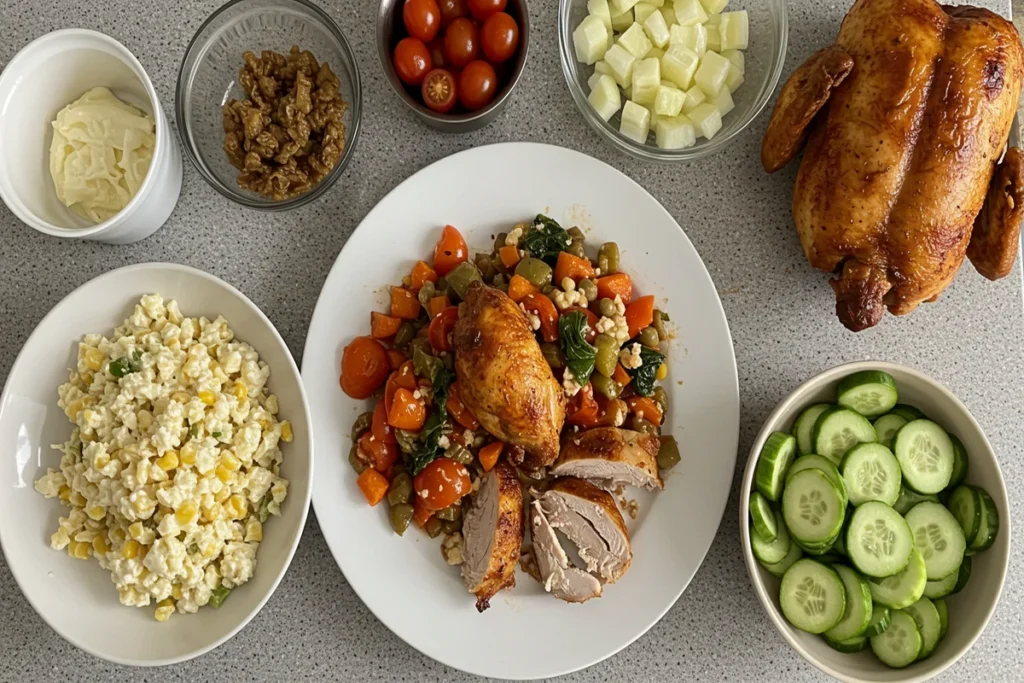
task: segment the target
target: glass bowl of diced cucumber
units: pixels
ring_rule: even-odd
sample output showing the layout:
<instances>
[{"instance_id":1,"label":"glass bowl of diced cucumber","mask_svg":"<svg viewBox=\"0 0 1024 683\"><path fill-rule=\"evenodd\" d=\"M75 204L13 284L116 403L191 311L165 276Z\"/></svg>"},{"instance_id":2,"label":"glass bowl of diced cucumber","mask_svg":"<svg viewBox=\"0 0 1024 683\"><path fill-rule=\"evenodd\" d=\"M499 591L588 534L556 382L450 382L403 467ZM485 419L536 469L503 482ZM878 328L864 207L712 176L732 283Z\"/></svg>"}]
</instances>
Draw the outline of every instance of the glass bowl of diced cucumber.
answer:
<instances>
[{"instance_id":1,"label":"glass bowl of diced cucumber","mask_svg":"<svg viewBox=\"0 0 1024 683\"><path fill-rule=\"evenodd\" d=\"M561 62L570 93L587 122L617 148L644 159L668 162L695 160L717 152L748 127L767 104L780 79L787 46L787 12L785 0L559 0L559 34Z\"/></svg>"},{"instance_id":2,"label":"glass bowl of diced cucumber","mask_svg":"<svg viewBox=\"0 0 1024 683\"><path fill-rule=\"evenodd\" d=\"M775 626L798 653L823 672L847 682L924 681L945 670L966 653L983 631L998 602L1008 567L1010 535L1007 494L994 450L967 407L939 382L914 369L890 363L866 361L835 367L805 382L776 407L763 426L750 452L740 496L740 530L746 563L755 591Z\"/></svg>"}]
</instances>

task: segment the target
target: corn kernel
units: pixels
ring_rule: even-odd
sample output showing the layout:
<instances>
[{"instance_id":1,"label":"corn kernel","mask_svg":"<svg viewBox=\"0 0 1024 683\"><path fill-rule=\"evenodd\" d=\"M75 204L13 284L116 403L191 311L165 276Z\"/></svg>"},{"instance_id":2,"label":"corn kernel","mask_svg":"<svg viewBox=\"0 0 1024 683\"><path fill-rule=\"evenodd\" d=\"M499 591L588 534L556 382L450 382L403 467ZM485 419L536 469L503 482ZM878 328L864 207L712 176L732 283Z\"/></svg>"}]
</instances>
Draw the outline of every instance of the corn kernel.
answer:
<instances>
[{"instance_id":1,"label":"corn kernel","mask_svg":"<svg viewBox=\"0 0 1024 683\"><path fill-rule=\"evenodd\" d=\"M210 542L201 547L201 553L204 558L210 558L216 555L218 550L216 542Z\"/></svg>"},{"instance_id":2,"label":"corn kernel","mask_svg":"<svg viewBox=\"0 0 1024 683\"><path fill-rule=\"evenodd\" d=\"M71 489L66 485L62 485L59 489L58 494L59 499L64 502L68 502L70 498L71 493Z\"/></svg>"},{"instance_id":3,"label":"corn kernel","mask_svg":"<svg viewBox=\"0 0 1024 683\"><path fill-rule=\"evenodd\" d=\"M110 532L115 541L120 542L124 542L126 538L126 533L124 529L120 527L116 527Z\"/></svg>"},{"instance_id":4,"label":"corn kernel","mask_svg":"<svg viewBox=\"0 0 1024 683\"><path fill-rule=\"evenodd\" d=\"M186 404L190 401L190 397L187 393L183 392L176 392L171 395L171 399L181 404Z\"/></svg>"},{"instance_id":5,"label":"corn kernel","mask_svg":"<svg viewBox=\"0 0 1024 683\"><path fill-rule=\"evenodd\" d=\"M83 408L83 405L81 399L76 399L67 404L65 408L65 413L68 418L73 421L76 421L79 413Z\"/></svg>"},{"instance_id":6,"label":"corn kernel","mask_svg":"<svg viewBox=\"0 0 1024 683\"><path fill-rule=\"evenodd\" d=\"M98 536L93 539L92 545L94 553L97 556L105 555L109 551L109 547L105 539L101 536Z\"/></svg>"},{"instance_id":7,"label":"corn kernel","mask_svg":"<svg viewBox=\"0 0 1024 683\"><path fill-rule=\"evenodd\" d=\"M69 497L69 501L73 506L78 507L83 507L86 503L86 499L78 492L72 492Z\"/></svg>"},{"instance_id":8,"label":"corn kernel","mask_svg":"<svg viewBox=\"0 0 1024 683\"><path fill-rule=\"evenodd\" d=\"M202 509L202 520L207 523L216 521L222 518L223 514L223 509L218 503L210 506L204 506Z\"/></svg>"},{"instance_id":9,"label":"corn kernel","mask_svg":"<svg viewBox=\"0 0 1024 683\"><path fill-rule=\"evenodd\" d=\"M231 495L231 491L229 487L225 486L218 491L214 494L214 498L217 503L222 503L228 499Z\"/></svg>"},{"instance_id":10,"label":"corn kernel","mask_svg":"<svg viewBox=\"0 0 1024 683\"><path fill-rule=\"evenodd\" d=\"M122 548L122 554L125 559L132 559L137 557L140 550L140 546L139 542L131 538L130 540L126 541Z\"/></svg>"},{"instance_id":11,"label":"corn kernel","mask_svg":"<svg viewBox=\"0 0 1024 683\"><path fill-rule=\"evenodd\" d=\"M81 375L81 379L84 385L88 388L92 383L94 379L94 373L88 372Z\"/></svg>"},{"instance_id":12,"label":"corn kernel","mask_svg":"<svg viewBox=\"0 0 1024 683\"><path fill-rule=\"evenodd\" d=\"M67 552L69 556L76 559L85 560L89 558L91 550L91 544L88 542L71 541L68 546Z\"/></svg>"},{"instance_id":13,"label":"corn kernel","mask_svg":"<svg viewBox=\"0 0 1024 683\"><path fill-rule=\"evenodd\" d=\"M179 458L180 462L186 465L194 465L196 458L196 448L189 443L184 444L179 451Z\"/></svg>"},{"instance_id":14,"label":"corn kernel","mask_svg":"<svg viewBox=\"0 0 1024 683\"><path fill-rule=\"evenodd\" d=\"M246 399L248 395L248 391L245 385L240 382L236 382L234 386L233 392L236 397L241 400Z\"/></svg>"},{"instance_id":15,"label":"corn kernel","mask_svg":"<svg viewBox=\"0 0 1024 683\"><path fill-rule=\"evenodd\" d=\"M656 372L656 379L661 380L666 379L668 371L667 364L663 363L659 365L659 366Z\"/></svg>"},{"instance_id":16,"label":"corn kernel","mask_svg":"<svg viewBox=\"0 0 1024 683\"><path fill-rule=\"evenodd\" d=\"M111 459L109 455L105 453L101 452L95 455L93 459L93 467L96 469L100 469L104 468L109 464Z\"/></svg>"},{"instance_id":17,"label":"corn kernel","mask_svg":"<svg viewBox=\"0 0 1024 683\"><path fill-rule=\"evenodd\" d=\"M242 465L239 461L230 451L226 451L221 457L221 461L220 464L225 468L231 471L238 471Z\"/></svg>"},{"instance_id":18,"label":"corn kernel","mask_svg":"<svg viewBox=\"0 0 1024 683\"><path fill-rule=\"evenodd\" d=\"M206 390L198 392L198 397L206 406L211 406L215 403L216 399L215 395L211 392Z\"/></svg>"},{"instance_id":19,"label":"corn kernel","mask_svg":"<svg viewBox=\"0 0 1024 683\"><path fill-rule=\"evenodd\" d=\"M150 550L150 546L144 545L140 545L138 553L138 559L141 563L148 554ZM139 578L144 578L149 574L148 570L144 568Z\"/></svg>"},{"instance_id":20,"label":"corn kernel","mask_svg":"<svg viewBox=\"0 0 1024 683\"><path fill-rule=\"evenodd\" d=\"M87 348L83 354L86 366L91 370L95 372L100 370L106 358L105 354L97 348Z\"/></svg>"},{"instance_id":21,"label":"corn kernel","mask_svg":"<svg viewBox=\"0 0 1024 683\"><path fill-rule=\"evenodd\" d=\"M142 522L137 521L128 526L128 533L132 539L138 541L143 536L145 532L145 528Z\"/></svg>"},{"instance_id":22,"label":"corn kernel","mask_svg":"<svg viewBox=\"0 0 1024 683\"><path fill-rule=\"evenodd\" d=\"M238 494L231 495L226 504L229 509L229 517L236 519L243 517L245 514L247 509L247 505L244 498Z\"/></svg>"},{"instance_id":23,"label":"corn kernel","mask_svg":"<svg viewBox=\"0 0 1024 683\"><path fill-rule=\"evenodd\" d=\"M106 515L106 509L102 506L96 505L88 508L86 512L89 518L98 521L103 519Z\"/></svg>"},{"instance_id":24,"label":"corn kernel","mask_svg":"<svg viewBox=\"0 0 1024 683\"><path fill-rule=\"evenodd\" d=\"M171 590L171 597L175 600L180 600L182 597L182 590L180 584L174 583Z\"/></svg>"},{"instance_id":25,"label":"corn kernel","mask_svg":"<svg viewBox=\"0 0 1024 683\"><path fill-rule=\"evenodd\" d=\"M169 617L174 613L175 609L173 605L161 606L157 607L155 611L155 618L157 621L162 623L168 621Z\"/></svg>"},{"instance_id":26,"label":"corn kernel","mask_svg":"<svg viewBox=\"0 0 1024 683\"><path fill-rule=\"evenodd\" d=\"M234 473L222 464L216 468L216 475L222 482L227 483L234 477Z\"/></svg>"},{"instance_id":27,"label":"corn kernel","mask_svg":"<svg viewBox=\"0 0 1024 683\"><path fill-rule=\"evenodd\" d=\"M245 536L245 542L261 542L263 537L263 532L262 525L256 517L250 517L246 525Z\"/></svg>"},{"instance_id":28,"label":"corn kernel","mask_svg":"<svg viewBox=\"0 0 1024 683\"><path fill-rule=\"evenodd\" d=\"M286 420L281 423L281 440L287 443L292 442L293 438L293 431L292 427L291 422Z\"/></svg>"},{"instance_id":29,"label":"corn kernel","mask_svg":"<svg viewBox=\"0 0 1024 683\"><path fill-rule=\"evenodd\" d=\"M178 466L179 462L179 455L177 451L173 450L168 450L159 458L156 461L157 466L165 472L169 472Z\"/></svg>"},{"instance_id":30,"label":"corn kernel","mask_svg":"<svg viewBox=\"0 0 1024 683\"><path fill-rule=\"evenodd\" d=\"M198 517L199 513L198 509L195 503L191 501L185 501L178 509L175 513L175 519L181 527L195 522Z\"/></svg>"}]
</instances>

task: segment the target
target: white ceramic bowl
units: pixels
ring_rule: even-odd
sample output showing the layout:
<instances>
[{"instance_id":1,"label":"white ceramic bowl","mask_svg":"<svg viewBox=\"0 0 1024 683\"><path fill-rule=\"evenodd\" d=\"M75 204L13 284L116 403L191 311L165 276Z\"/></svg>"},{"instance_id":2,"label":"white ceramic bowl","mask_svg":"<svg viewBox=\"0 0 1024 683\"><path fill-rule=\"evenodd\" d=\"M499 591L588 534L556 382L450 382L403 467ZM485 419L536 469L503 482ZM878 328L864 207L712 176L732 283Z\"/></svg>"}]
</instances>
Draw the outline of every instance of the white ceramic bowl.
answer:
<instances>
[{"instance_id":1,"label":"white ceramic bowl","mask_svg":"<svg viewBox=\"0 0 1024 683\"><path fill-rule=\"evenodd\" d=\"M117 663L148 666L171 664L193 658L220 645L244 627L270 597L288 567L303 530L311 493L312 469L312 435L306 398L296 365L276 329L251 301L227 283L200 271L174 264L141 264L111 271L81 286L65 298L40 322L15 361L0 400L0 491L0 540L9 568L32 606L54 630L78 647L94 655ZM57 404L57 388L75 365L77 342L87 332L111 333L131 312L141 295L155 292L178 301L185 316L225 317L238 338L251 344L272 369L268 385L279 397L281 416L293 422L294 442L285 445L281 474L291 482L280 518L272 518L266 525L253 579L235 590L219 609L204 608L194 615L173 615L167 623L156 622L152 608L122 607L109 574L95 560L79 561L48 547L59 515L66 512L57 499L46 499L33 489L33 483L49 467L57 468L60 455L49 446L67 440L72 425Z\"/></svg>"},{"instance_id":2,"label":"white ceramic bowl","mask_svg":"<svg viewBox=\"0 0 1024 683\"><path fill-rule=\"evenodd\" d=\"M1007 494L995 453L977 422L963 403L938 381L912 368L886 362L862 361L832 368L805 382L778 405L765 422L751 449L740 492L740 534L746 565L756 593L773 623L789 644L806 660L825 673L847 683L913 683L929 679L945 670L962 657L978 638L988 622L999 599L1007 572L1010 544L1010 519ZM930 657L902 669L891 669L880 662L869 649L854 655L836 652L820 637L794 629L780 612L778 597L779 581L761 567L751 551L749 532L749 502L757 459L764 442L773 431L789 431L795 418L804 407L817 402L835 402L835 387L845 375L868 369L888 372L896 379L900 402L916 406L932 419L962 440L969 455L967 482L983 487L991 496L1000 514L1000 529L994 546L974 556L971 577L964 591L946 598L949 611L949 631Z\"/></svg>"},{"instance_id":3,"label":"white ceramic bowl","mask_svg":"<svg viewBox=\"0 0 1024 683\"><path fill-rule=\"evenodd\" d=\"M65 29L49 33L29 43L9 62L0 77L0 198L21 221L47 235L120 244L143 240L163 225L173 210L179 196L182 179L182 162L177 142L148 75L133 54L119 42L104 34L84 29ZM59 111L93 87L105 86L121 99L154 117L157 138L151 167L139 191L122 211L105 221L95 225L73 213L58 200L49 170L49 149L52 138L51 123Z\"/></svg>"}]
</instances>

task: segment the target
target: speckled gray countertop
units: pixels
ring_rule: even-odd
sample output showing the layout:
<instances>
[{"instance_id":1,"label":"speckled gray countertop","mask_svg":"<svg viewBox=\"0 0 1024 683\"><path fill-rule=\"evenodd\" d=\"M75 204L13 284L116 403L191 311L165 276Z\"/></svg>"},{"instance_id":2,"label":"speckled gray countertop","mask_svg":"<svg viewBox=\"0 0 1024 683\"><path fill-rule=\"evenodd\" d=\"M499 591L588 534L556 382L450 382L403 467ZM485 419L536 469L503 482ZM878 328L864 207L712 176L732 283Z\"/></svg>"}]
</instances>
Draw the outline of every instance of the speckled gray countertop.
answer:
<instances>
[{"instance_id":1,"label":"speckled gray countertop","mask_svg":"<svg viewBox=\"0 0 1024 683\"><path fill-rule=\"evenodd\" d=\"M532 0L532 49L522 84L497 122L480 132L455 138L434 133L416 122L385 83L373 44L374 0L320 0L352 41L364 84L363 134L354 160L337 185L314 205L280 215L242 211L214 192L187 163L179 206L163 229L141 244L118 247L53 239L33 232L0 206L0 322L0 381L4 380L21 346L43 315L73 288L114 267L149 261L183 262L220 276L246 293L274 322L298 358L321 284L347 237L373 205L405 177L440 158L467 148L497 141L530 140L568 146L608 162L646 187L677 219L702 256L720 292L734 339L743 406L737 483L755 432L774 405L804 379L835 364L869 357L914 365L947 384L972 409L1000 456L1015 519L1024 506L1024 422L1020 410L1024 373L1024 321L1020 267L1000 283L988 283L967 264L939 303L854 336L836 321L827 277L806 265L790 220L789 203L795 167L769 178L761 171L758 155L766 114L719 157L688 166L666 167L637 162L613 151L588 128L568 97L557 57L556 0ZM293 563L271 600L243 631L214 652L182 665L145 671L111 665L69 646L33 612L0 558L0 681L230 680L467 681L471 678L420 655L389 632L359 601L335 565L312 513ZM622 653L565 681L820 681L826 678L794 653L765 617L747 578L738 541L736 485L715 542L692 584L663 620ZM61 0L0 0L0 67L31 39L55 29L75 26L100 30L122 41L146 66L169 115L173 110L175 76L186 44L219 0L130 0L120 3ZM1020 680L1024 666L1024 620L1018 606L1024 597L1024 550L1015 543L1007 583L996 614L975 647L941 679L947 681ZM791 0L787 75L810 53L831 42L850 1ZM1007 11L1008 0L988 0L982 3Z\"/></svg>"}]
</instances>

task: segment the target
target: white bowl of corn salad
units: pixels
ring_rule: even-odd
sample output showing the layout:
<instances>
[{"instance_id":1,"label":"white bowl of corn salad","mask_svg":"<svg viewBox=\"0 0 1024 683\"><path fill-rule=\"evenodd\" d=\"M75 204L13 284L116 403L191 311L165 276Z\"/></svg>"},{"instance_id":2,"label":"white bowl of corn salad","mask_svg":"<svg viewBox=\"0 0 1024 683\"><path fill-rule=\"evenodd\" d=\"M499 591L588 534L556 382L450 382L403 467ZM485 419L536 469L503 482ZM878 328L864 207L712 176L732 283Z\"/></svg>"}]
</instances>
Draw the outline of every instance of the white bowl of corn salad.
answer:
<instances>
[{"instance_id":1,"label":"white bowl of corn salad","mask_svg":"<svg viewBox=\"0 0 1024 683\"><path fill-rule=\"evenodd\" d=\"M92 280L68 295L37 327L14 364L0 400L0 451L11 465L0 468L0 484L10 492L0 499L0 541L14 576L33 607L58 633L80 648L110 661L138 665L162 665L186 660L218 646L243 627L267 601L286 570L302 532L310 495L312 448L307 405L299 374L287 347L269 320L242 294L218 278L174 264L145 264L115 270Z\"/></svg>"}]
</instances>

